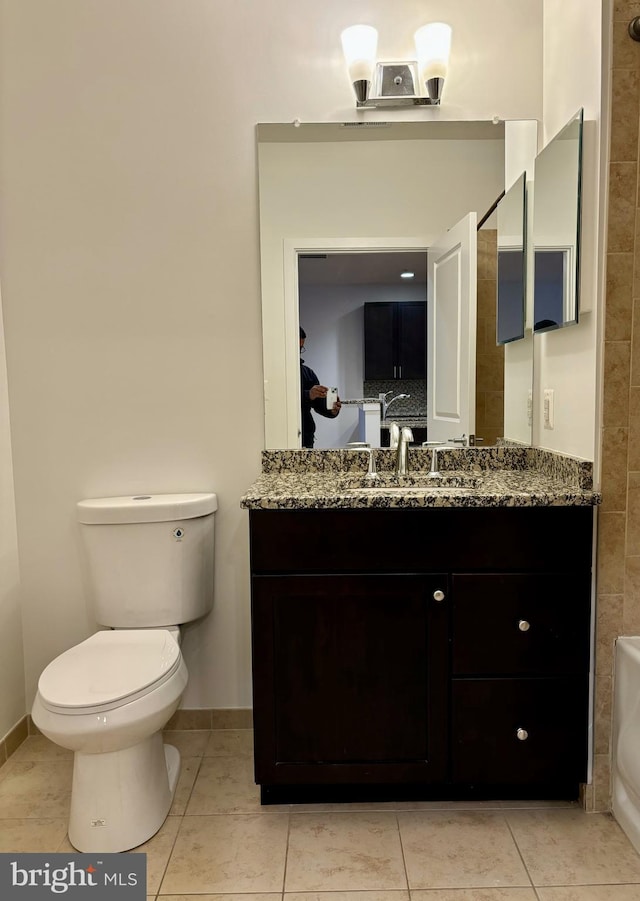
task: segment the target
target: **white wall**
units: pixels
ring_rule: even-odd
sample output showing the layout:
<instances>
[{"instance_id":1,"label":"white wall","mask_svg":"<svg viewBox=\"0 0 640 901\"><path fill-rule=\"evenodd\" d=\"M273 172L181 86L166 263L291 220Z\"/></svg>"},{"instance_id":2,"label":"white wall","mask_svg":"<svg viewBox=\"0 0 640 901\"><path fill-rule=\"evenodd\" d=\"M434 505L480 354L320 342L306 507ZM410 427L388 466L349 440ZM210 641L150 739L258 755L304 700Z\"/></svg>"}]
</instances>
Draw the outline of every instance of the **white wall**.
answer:
<instances>
[{"instance_id":1,"label":"white wall","mask_svg":"<svg viewBox=\"0 0 640 901\"><path fill-rule=\"evenodd\" d=\"M23 639L20 600L19 567L12 462L10 440L10 423L5 348L1 299L0 302L0 687L0 741L25 714L24 662Z\"/></svg>"},{"instance_id":2,"label":"white wall","mask_svg":"<svg viewBox=\"0 0 640 901\"><path fill-rule=\"evenodd\" d=\"M74 506L79 498L126 493L214 489L218 492L215 609L207 621L191 628L183 646L191 677L184 706L244 706L250 703L249 596L247 514L239 509L239 497L259 472L263 419L255 123L262 121L381 119L391 113L356 113L341 56L339 31L363 16L380 29L379 55L390 59L410 55L413 31L427 19L444 18L454 26L451 66L441 109L393 113L393 118L541 118L541 0L461 0L457 2L408 0L345 3L341 0L236 0L233 4L204 0L55 0L0 0L0 197L0 271L3 281L18 532L22 578L28 703L43 665L94 628L86 603Z\"/></svg>"},{"instance_id":3,"label":"white wall","mask_svg":"<svg viewBox=\"0 0 640 901\"><path fill-rule=\"evenodd\" d=\"M535 336L534 387L534 443L539 446L593 460L596 452L596 406L598 322L597 306L601 280L603 239L599 231L599 202L601 106L602 0L544 0L543 147L580 108L584 107L583 188L580 301L583 308L592 311L581 315L577 326L550 332ZM552 431L543 429L542 393L545 388L554 388L555 427Z\"/></svg>"}]
</instances>

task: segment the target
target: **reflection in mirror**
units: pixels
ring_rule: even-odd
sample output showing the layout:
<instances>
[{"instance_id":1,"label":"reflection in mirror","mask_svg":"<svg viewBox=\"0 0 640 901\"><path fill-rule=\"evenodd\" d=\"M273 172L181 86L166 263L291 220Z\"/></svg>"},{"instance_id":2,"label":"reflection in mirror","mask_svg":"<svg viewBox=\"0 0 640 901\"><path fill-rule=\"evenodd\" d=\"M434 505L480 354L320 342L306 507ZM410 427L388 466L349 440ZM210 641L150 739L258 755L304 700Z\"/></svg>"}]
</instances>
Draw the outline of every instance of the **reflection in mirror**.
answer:
<instances>
[{"instance_id":1,"label":"reflection in mirror","mask_svg":"<svg viewBox=\"0 0 640 901\"><path fill-rule=\"evenodd\" d=\"M415 441L427 439L419 431L426 428L425 357L426 353L426 254L422 252L371 252L366 253L300 253L298 259L299 321L307 336L303 356L305 364L315 372L320 383L337 387L342 405L338 418L330 419L317 410L312 412L315 422L315 448L343 447L355 441L366 441L376 446L389 444L389 418L411 419ZM384 415L379 398L385 396Z\"/></svg>"},{"instance_id":2,"label":"reflection in mirror","mask_svg":"<svg viewBox=\"0 0 640 901\"><path fill-rule=\"evenodd\" d=\"M526 176L523 172L497 205L497 344L504 344L524 338L525 329L526 249L525 245L526 217L525 195L526 189Z\"/></svg>"},{"instance_id":3,"label":"reflection in mirror","mask_svg":"<svg viewBox=\"0 0 640 901\"><path fill-rule=\"evenodd\" d=\"M351 361L364 356L364 298L360 313L345 316L330 341L336 361L328 366L315 356L321 334L316 327L328 317L321 301L307 303L300 292L305 276L302 266L315 264L313 259L297 261L303 256L364 254L370 268L378 254L402 251L424 253L433 241L471 210L487 211L504 187L504 124L471 122L377 123L258 125L258 146L265 408L265 439L267 448L300 447L300 401L299 324L308 332L306 360L323 384L338 387L341 399L364 399L366 378L353 384L347 374ZM319 421L316 446L343 446L354 438L354 425L349 429L344 405L336 420ZM492 339L495 350L495 245L493 241ZM494 403L503 389L501 369L494 387ZM403 400L394 403L388 412L404 413ZM419 396L416 389L398 392L412 394L411 403ZM321 434L325 427L337 429L330 437Z\"/></svg>"},{"instance_id":4,"label":"reflection in mirror","mask_svg":"<svg viewBox=\"0 0 640 901\"><path fill-rule=\"evenodd\" d=\"M581 170L583 113L581 109L537 156L535 162L534 224L533 229L534 259L534 328L536 332L547 331L578 323L578 285L580 238Z\"/></svg>"}]
</instances>

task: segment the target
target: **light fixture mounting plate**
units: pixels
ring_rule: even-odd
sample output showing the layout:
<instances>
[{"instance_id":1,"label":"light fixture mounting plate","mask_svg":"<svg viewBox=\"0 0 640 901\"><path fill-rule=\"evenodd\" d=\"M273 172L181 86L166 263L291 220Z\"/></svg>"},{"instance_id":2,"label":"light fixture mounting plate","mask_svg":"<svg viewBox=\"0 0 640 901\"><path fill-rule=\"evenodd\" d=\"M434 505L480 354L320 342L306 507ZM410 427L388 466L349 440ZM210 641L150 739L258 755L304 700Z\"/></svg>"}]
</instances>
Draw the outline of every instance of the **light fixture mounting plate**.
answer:
<instances>
[{"instance_id":1,"label":"light fixture mounting plate","mask_svg":"<svg viewBox=\"0 0 640 901\"><path fill-rule=\"evenodd\" d=\"M427 96L418 95L416 88L419 82L417 61L386 61L376 63L371 93L366 101L357 101L357 108L400 108L405 107L439 105L439 100L435 101Z\"/></svg>"}]
</instances>

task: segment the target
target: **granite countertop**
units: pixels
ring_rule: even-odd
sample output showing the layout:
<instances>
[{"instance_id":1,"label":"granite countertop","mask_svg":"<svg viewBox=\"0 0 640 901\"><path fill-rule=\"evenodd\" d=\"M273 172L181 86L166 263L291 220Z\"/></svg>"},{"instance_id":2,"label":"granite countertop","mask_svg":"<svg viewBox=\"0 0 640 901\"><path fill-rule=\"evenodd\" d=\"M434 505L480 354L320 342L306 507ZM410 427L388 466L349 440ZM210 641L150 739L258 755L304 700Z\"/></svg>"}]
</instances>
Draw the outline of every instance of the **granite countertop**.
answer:
<instances>
[{"instance_id":1,"label":"granite countertop","mask_svg":"<svg viewBox=\"0 0 640 901\"><path fill-rule=\"evenodd\" d=\"M385 429L389 429L391 424L395 422L401 427L407 426L410 427L426 427L428 424L427 414L416 414L414 415L404 415L401 417L390 417L381 421L381 428Z\"/></svg>"},{"instance_id":2,"label":"granite countertop","mask_svg":"<svg viewBox=\"0 0 640 901\"><path fill-rule=\"evenodd\" d=\"M368 486L367 471L368 451L267 451L263 453L263 473L242 497L241 506L250 509L300 509L458 507L591 506L600 503L600 495L592 489L592 463L532 448L501 448L448 449L439 452L439 467L443 480L428 480L430 450L412 449L409 456L410 471L407 477L396 477L392 471L396 451L378 450L376 454L380 479L373 489Z\"/></svg>"}]
</instances>

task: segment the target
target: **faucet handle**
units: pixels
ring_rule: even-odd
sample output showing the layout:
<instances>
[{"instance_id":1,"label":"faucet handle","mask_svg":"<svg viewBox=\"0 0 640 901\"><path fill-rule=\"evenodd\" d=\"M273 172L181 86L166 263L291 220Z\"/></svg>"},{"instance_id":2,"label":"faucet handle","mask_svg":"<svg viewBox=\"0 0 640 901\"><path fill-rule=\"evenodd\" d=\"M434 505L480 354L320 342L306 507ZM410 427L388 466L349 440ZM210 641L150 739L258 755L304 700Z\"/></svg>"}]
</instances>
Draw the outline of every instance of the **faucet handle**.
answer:
<instances>
[{"instance_id":1,"label":"faucet handle","mask_svg":"<svg viewBox=\"0 0 640 901\"><path fill-rule=\"evenodd\" d=\"M400 428L396 422L391 422L389 426L390 440L390 449L395 449L398 447L400 436Z\"/></svg>"}]
</instances>

